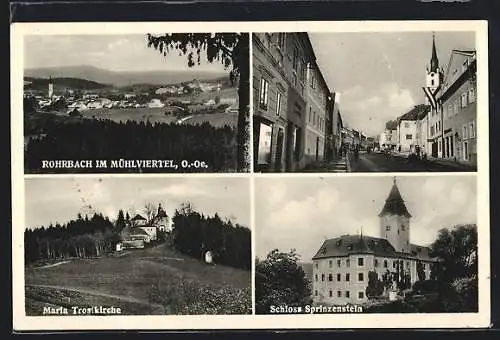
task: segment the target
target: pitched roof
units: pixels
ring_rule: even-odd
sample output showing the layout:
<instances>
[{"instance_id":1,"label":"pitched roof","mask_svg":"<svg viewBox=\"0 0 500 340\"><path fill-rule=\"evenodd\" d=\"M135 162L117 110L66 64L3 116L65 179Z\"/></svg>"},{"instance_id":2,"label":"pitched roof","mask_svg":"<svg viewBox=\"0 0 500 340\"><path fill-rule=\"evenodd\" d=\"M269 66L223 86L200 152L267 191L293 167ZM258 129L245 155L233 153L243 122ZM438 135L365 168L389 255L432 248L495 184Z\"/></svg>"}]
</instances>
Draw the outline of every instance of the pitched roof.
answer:
<instances>
[{"instance_id":1,"label":"pitched roof","mask_svg":"<svg viewBox=\"0 0 500 340\"><path fill-rule=\"evenodd\" d=\"M394 183L382 210L379 214L379 216L384 216L382 215L390 214L402 216L411 217L411 215L408 211L396 183L396 181L394 178Z\"/></svg>"},{"instance_id":2,"label":"pitched roof","mask_svg":"<svg viewBox=\"0 0 500 340\"><path fill-rule=\"evenodd\" d=\"M333 257L348 256L352 254L369 254L382 257L411 258L422 260L432 261L435 259L430 256L430 248L412 244L410 246L410 253L403 253L397 252L387 239L381 238L357 235L343 235L343 236L331 239L325 240L317 253L313 256L313 260L317 259Z\"/></svg>"},{"instance_id":3,"label":"pitched roof","mask_svg":"<svg viewBox=\"0 0 500 340\"><path fill-rule=\"evenodd\" d=\"M145 218L139 214L137 214L131 219L132 221L139 220L146 220L146 218Z\"/></svg>"},{"instance_id":4,"label":"pitched roof","mask_svg":"<svg viewBox=\"0 0 500 340\"><path fill-rule=\"evenodd\" d=\"M437 56L434 34L433 36L432 49L432 53L430 63L430 70L432 71L436 71L438 68L439 70L439 61Z\"/></svg>"},{"instance_id":5,"label":"pitched roof","mask_svg":"<svg viewBox=\"0 0 500 340\"><path fill-rule=\"evenodd\" d=\"M414 106L411 110L406 113L398 118L398 121L407 120L413 121L414 120L419 120L423 118L428 112L431 106L423 104L419 104L419 105Z\"/></svg>"},{"instance_id":6,"label":"pitched roof","mask_svg":"<svg viewBox=\"0 0 500 340\"><path fill-rule=\"evenodd\" d=\"M161 204L159 204L157 213L156 218L162 218L167 217L167 215L165 211L161 206Z\"/></svg>"}]
</instances>

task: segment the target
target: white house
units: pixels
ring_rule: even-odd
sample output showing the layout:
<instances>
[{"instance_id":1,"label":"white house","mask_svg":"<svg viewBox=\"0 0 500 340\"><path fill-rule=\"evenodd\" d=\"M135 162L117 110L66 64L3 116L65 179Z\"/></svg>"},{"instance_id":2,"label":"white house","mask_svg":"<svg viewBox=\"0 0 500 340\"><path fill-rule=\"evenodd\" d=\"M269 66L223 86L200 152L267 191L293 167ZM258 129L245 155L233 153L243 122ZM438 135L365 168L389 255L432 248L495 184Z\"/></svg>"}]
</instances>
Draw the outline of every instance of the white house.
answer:
<instances>
[{"instance_id":1,"label":"white house","mask_svg":"<svg viewBox=\"0 0 500 340\"><path fill-rule=\"evenodd\" d=\"M151 101L147 104L148 108L162 108L166 105L163 103L162 103L160 99L154 98L155 99L151 99Z\"/></svg>"}]
</instances>

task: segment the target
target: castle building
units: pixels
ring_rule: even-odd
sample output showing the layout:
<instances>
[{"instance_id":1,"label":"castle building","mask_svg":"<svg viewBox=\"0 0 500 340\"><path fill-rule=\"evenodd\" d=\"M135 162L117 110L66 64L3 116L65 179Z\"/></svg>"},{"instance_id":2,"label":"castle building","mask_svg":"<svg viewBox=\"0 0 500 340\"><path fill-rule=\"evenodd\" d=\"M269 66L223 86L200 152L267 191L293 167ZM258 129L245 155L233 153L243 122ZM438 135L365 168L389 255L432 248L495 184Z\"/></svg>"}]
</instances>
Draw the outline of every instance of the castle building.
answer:
<instances>
[{"instance_id":1,"label":"castle building","mask_svg":"<svg viewBox=\"0 0 500 340\"><path fill-rule=\"evenodd\" d=\"M367 301L366 290L368 283L369 272L375 272L380 281L387 274L393 274L400 270L408 276L412 285L417 279L431 279L431 267L436 261L430 254L430 248L410 243L410 221L412 217L405 204L395 179L392 188L379 215L380 231L379 237L373 237L361 235L345 235L324 241L313 258L313 276L312 281L314 302L324 304L359 304ZM419 278L418 267L422 268L423 277Z\"/></svg>"},{"instance_id":2,"label":"castle building","mask_svg":"<svg viewBox=\"0 0 500 340\"><path fill-rule=\"evenodd\" d=\"M130 220L130 224L125 227L121 234L122 241L125 248L144 248L144 246L152 241L157 241L159 232L164 232L168 233L172 231L172 225L171 220L160 204L159 205L157 211L152 217L150 221L138 213Z\"/></svg>"}]
</instances>

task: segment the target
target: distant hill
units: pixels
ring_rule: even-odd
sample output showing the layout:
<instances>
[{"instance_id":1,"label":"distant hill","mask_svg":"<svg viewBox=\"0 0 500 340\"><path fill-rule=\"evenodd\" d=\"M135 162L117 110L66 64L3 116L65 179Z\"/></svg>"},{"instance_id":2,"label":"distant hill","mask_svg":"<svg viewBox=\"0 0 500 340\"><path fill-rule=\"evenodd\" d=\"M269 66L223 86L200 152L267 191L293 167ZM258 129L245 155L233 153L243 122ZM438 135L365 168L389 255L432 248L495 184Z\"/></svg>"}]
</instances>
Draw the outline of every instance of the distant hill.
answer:
<instances>
[{"instance_id":1,"label":"distant hill","mask_svg":"<svg viewBox=\"0 0 500 340\"><path fill-rule=\"evenodd\" d=\"M44 68L24 69L25 77L44 78L79 78L103 84L109 84L115 86L120 87L138 84L163 85L176 84L183 82L190 81L194 79L201 80L211 80L228 78L228 73L224 72L218 72L200 71L195 68L187 70L177 71L127 71L119 72L107 70L91 66L82 65L84 66L69 66Z\"/></svg>"},{"instance_id":2,"label":"distant hill","mask_svg":"<svg viewBox=\"0 0 500 340\"><path fill-rule=\"evenodd\" d=\"M105 88L110 85L102 84L97 82L79 78L60 77L53 77L54 88L57 90L71 89L92 90ZM25 87L30 89L37 90L45 90L48 88L49 78L44 78L24 77Z\"/></svg>"}]
</instances>

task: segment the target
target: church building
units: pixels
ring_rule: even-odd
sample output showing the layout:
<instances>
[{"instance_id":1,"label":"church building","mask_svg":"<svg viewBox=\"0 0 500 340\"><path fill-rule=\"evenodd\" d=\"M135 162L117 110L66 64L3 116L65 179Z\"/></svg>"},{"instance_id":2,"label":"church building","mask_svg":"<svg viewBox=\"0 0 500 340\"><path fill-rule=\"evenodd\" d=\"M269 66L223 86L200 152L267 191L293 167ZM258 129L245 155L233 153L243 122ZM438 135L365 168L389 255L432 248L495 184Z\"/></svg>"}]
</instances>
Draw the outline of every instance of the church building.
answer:
<instances>
[{"instance_id":1,"label":"church building","mask_svg":"<svg viewBox=\"0 0 500 340\"><path fill-rule=\"evenodd\" d=\"M406 206L399 190L395 178L392 188L379 215L380 229L380 237L373 237L361 235L345 235L324 241L319 249L312 259L313 263L313 299L314 303L337 304L359 304L367 301L366 292L368 281L369 271L376 272L380 281L386 273L394 273L400 268L409 276L411 284L418 280L417 266L421 266L426 279L430 279L432 265L437 261L430 256L430 248L410 243L410 223L411 215Z\"/></svg>"}]
</instances>

